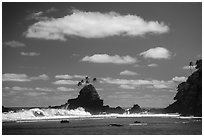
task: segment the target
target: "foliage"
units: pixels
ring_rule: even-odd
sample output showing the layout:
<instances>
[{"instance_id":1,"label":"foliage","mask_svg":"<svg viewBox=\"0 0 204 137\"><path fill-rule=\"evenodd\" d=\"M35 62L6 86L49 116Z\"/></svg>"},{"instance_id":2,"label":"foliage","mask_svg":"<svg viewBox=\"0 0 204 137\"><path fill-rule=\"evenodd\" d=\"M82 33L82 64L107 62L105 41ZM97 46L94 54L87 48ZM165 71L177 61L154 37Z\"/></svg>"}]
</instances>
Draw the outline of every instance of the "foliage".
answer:
<instances>
[{"instance_id":1,"label":"foliage","mask_svg":"<svg viewBox=\"0 0 204 137\"><path fill-rule=\"evenodd\" d=\"M178 85L177 90L178 91L175 97L174 98L175 102L167 107L166 110L167 110L171 112L178 112L185 115L191 115L202 116L202 60L200 59L201 60L197 60L195 64L197 70L191 74L188 78L186 82L183 82ZM193 63L188 64L191 65L193 65Z\"/></svg>"}]
</instances>

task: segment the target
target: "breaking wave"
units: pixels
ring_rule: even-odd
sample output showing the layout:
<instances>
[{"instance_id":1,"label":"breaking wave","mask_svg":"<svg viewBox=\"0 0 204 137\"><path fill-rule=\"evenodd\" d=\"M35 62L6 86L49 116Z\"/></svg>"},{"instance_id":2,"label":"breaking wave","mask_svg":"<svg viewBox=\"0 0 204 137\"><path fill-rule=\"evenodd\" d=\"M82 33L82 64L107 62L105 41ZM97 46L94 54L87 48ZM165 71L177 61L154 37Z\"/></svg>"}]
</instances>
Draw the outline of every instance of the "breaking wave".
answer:
<instances>
[{"instance_id":1,"label":"breaking wave","mask_svg":"<svg viewBox=\"0 0 204 137\"><path fill-rule=\"evenodd\" d=\"M84 108L79 107L79 108L73 110L59 109L41 109L37 108L26 110L23 109L15 112L13 111L8 112L4 112L2 115L2 121L5 122L12 121L16 121L23 122L32 121L37 122L35 121L50 120L71 119L75 119L73 118L80 119L89 118L94 119L113 118L138 117L162 117L181 118L197 118L195 117L183 117L178 114L179 113L163 114L158 114L146 112L131 114L126 113L122 114L112 113L113 114L108 114L92 115L88 112L85 111Z\"/></svg>"},{"instance_id":2,"label":"breaking wave","mask_svg":"<svg viewBox=\"0 0 204 137\"><path fill-rule=\"evenodd\" d=\"M64 118L62 117L67 118L84 117L91 116L91 114L90 113L85 111L82 107L73 110L59 109L41 109L37 108L26 110L23 109L16 112L10 111L2 114L2 120L5 121L9 121L26 120L34 120L47 119L51 119Z\"/></svg>"}]
</instances>

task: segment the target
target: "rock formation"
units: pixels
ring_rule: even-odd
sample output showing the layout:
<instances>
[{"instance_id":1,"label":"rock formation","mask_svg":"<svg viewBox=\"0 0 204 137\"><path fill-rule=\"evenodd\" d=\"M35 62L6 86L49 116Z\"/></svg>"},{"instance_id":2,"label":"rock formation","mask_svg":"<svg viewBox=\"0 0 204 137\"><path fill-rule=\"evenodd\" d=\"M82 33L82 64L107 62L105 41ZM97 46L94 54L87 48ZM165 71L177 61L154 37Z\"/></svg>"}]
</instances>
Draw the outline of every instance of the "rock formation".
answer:
<instances>
[{"instance_id":1,"label":"rock formation","mask_svg":"<svg viewBox=\"0 0 204 137\"><path fill-rule=\"evenodd\" d=\"M136 104L128 111L131 113L138 113L142 111L142 110L138 104Z\"/></svg>"},{"instance_id":2,"label":"rock formation","mask_svg":"<svg viewBox=\"0 0 204 137\"><path fill-rule=\"evenodd\" d=\"M175 97L174 96L174 100L177 100L172 104L170 105L166 108L164 109L168 112L177 112L183 115L187 115L202 116L202 60L198 60L196 63L196 68L197 70L189 76L186 82L183 82L178 85L177 89L178 91Z\"/></svg>"},{"instance_id":3,"label":"rock formation","mask_svg":"<svg viewBox=\"0 0 204 137\"><path fill-rule=\"evenodd\" d=\"M103 112L108 113L115 113L122 114L126 111L123 109L119 106L115 108L114 107L110 107L107 105L108 106L103 106Z\"/></svg>"},{"instance_id":4,"label":"rock formation","mask_svg":"<svg viewBox=\"0 0 204 137\"><path fill-rule=\"evenodd\" d=\"M68 105L68 109L75 109L79 107L83 107L86 111L93 113L98 113L103 111L103 100L101 100L96 90L92 84L88 84L90 85L85 85L80 91L78 97L74 99L69 99L67 103Z\"/></svg>"}]
</instances>

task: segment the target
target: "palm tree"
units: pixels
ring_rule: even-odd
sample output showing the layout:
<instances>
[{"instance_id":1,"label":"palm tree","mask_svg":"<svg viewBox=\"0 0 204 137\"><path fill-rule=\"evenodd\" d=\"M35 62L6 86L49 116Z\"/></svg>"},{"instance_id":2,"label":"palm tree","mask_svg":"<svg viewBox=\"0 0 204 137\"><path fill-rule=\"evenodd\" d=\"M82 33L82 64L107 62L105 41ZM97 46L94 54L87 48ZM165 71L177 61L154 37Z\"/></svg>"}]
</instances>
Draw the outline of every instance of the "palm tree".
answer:
<instances>
[{"instance_id":1,"label":"palm tree","mask_svg":"<svg viewBox=\"0 0 204 137\"><path fill-rule=\"evenodd\" d=\"M93 78L93 82L96 82L98 80L95 78Z\"/></svg>"},{"instance_id":2,"label":"palm tree","mask_svg":"<svg viewBox=\"0 0 204 137\"><path fill-rule=\"evenodd\" d=\"M86 81L90 79L89 78L87 75L85 78Z\"/></svg>"},{"instance_id":3,"label":"palm tree","mask_svg":"<svg viewBox=\"0 0 204 137\"><path fill-rule=\"evenodd\" d=\"M85 83L88 84L89 82L89 77L87 75L85 78Z\"/></svg>"},{"instance_id":4,"label":"palm tree","mask_svg":"<svg viewBox=\"0 0 204 137\"><path fill-rule=\"evenodd\" d=\"M90 83L88 82L90 81L86 80L86 84Z\"/></svg>"},{"instance_id":5,"label":"palm tree","mask_svg":"<svg viewBox=\"0 0 204 137\"><path fill-rule=\"evenodd\" d=\"M77 86L81 86L83 84L80 82L78 82Z\"/></svg>"}]
</instances>

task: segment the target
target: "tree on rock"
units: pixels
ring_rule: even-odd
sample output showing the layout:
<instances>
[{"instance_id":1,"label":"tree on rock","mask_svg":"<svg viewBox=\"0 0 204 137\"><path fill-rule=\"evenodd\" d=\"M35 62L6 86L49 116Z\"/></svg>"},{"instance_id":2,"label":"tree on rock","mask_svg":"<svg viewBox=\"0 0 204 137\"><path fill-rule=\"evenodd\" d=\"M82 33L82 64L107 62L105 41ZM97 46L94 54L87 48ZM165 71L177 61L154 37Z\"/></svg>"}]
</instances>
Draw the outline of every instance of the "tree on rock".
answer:
<instances>
[{"instance_id":1,"label":"tree on rock","mask_svg":"<svg viewBox=\"0 0 204 137\"><path fill-rule=\"evenodd\" d=\"M100 97L95 88L90 82L90 78L87 76L86 75L85 79L78 82L77 86L79 86L83 85L82 89L81 89L77 98L73 99L69 99L68 102L68 109L75 109L79 107L83 107L85 110L90 112L94 114L97 113L102 112L103 110L103 101ZM96 78L93 78L93 81L96 81Z\"/></svg>"},{"instance_id":2,"label":"tree on rock","mask_svg":"<svg viewBox=\"0 0 204 137\"><path fill-rule=\"evenodd\" d=\"M183 115L187 115L202 116L202 60L200 59L201 60L197 60L195 64L196 64L196 68L197 70L191 74L188 78L186 82L183 82L178 85L177 90L178 91L175 97L174 96L174 100L177 100L172 104L170 105L166 108L164 109L168 112L177 112Z\"/></svg>"}]
</instances>

